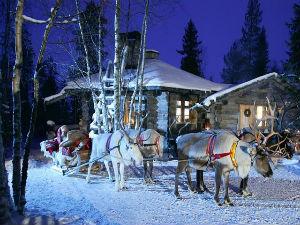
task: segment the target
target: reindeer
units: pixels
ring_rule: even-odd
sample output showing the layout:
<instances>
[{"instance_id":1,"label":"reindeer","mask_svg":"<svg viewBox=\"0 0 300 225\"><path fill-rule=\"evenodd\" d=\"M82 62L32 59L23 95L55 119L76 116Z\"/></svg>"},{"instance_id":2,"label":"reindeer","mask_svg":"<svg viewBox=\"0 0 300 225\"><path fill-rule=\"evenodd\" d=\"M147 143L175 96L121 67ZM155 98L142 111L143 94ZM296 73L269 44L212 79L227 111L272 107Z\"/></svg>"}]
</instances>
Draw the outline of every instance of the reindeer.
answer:
<instances>
[{"instance_id":1,"label":"reindeer","mask_svg":"<svg viewBox=\"0 0 300 225\"><path fill-rule=\"evenodd\" d=\"M233 134L229 132L221 132L214 134L214 148L206 148L212 139L212 132L201 132L199 133L192 133L179 136L176 141L177 142L178 158L178 165L176 170L175 185L175 189L174 193L177 198L181 198L178 191L179 176L184 169L185 169L188 181L188 185L191 191L196 193L191 181L190 170L192 168L199 170L206 170L209 166L213 166L215 169L215 187L216 187L214 199L218 205L222 205L219 199L219 192L222 175L225 177L225 188L224 203L227 205L233 205L228 195L229 175L230 171L234 170L235 173L242 178L246 178L249 173L252 161L256 170L265 177L270 177L273 173L266 155L260 150L259 150L248 143L240 140Z\"/></svg>"},{"instance_id":2,"label":"reindeer","mask_svg":"<svg viewBox=\"0 0 300 225\"><path fill-rule=\"evenodd\" d=\"M137 137L137 142L139 146L144 159L143 163L144 169L144 176L143 183L155 183L155 181L152 176L153 166L153 158L163 157L163 153L166 145L165 141L166 141L164 136L160 135L158 132L153 129L148 129L144 131L141 132L141 129L138 130L130 129L128 131L130 137ZM149 164L149 181L147 178L147 164Z\"/></svg>"},{"instance_id":3,"label":"reindeer","mask_svg":"<svg viewBox=\"0 0 300 225\"><path fill-rule=\"evenodd\" d=\"M86 178L87 183L91 182L90 181L90 174L92 166L95 161L99 161L104 162L108 172L110 180L112 180L108 164L108 161L111 161L113 166L115 178L115 187L116 191L120 191L122 189L126 189L125 183L124 172L124 166L131 165L134 159L136 165L140 165L143 161L143 157L139 149L139 147L136 141L136 137L134 138L130 138L127 132L122 128L122 130L115 131L114 133L99 134L98 136L93 139L92 148L92 152L90 157L88 170L88 174ZM118 164L120 164L120 174L121 180L119 183L119 171Z\"/></svg>"},{"instance_id":4,"label":"reindeer","mask_svg":"<svg viewBox=\"0 0 300 225\"><path fill-rule=\"evenodd\" d=\"M254 127L248 127L244 128L236 133L236 136L240 139L249 143L256 143L260 149L262 149L268 153L268 156L271 160L273 162L281 158L291 159L293 155L293 150L292 146L296 136L296 131L292 136L288 129L284 128L282 124L283 118L285 114L290 107L283 106L280 110L281 112L278 118L275 116L277 108L276 107L276 103L273 108L268 98L266 98L267 101L268 115L266 115L260 119L255 118L255 123ZM253 196L252 194L247 188L248 176L241 180L240 187L240 191L243 197ZM258 126L260 122L265 120L269 120L271 128L269 134L264 134L258 130ZM197 186L200 193L207 190L203 180L203 171L197 171ZM275 121L278 121L278 132L274 132ZM255 102L253 108L254 116L255 114ZM234 132L230 131L231 132L235 134Z\"/></svg>"}]
</instances>

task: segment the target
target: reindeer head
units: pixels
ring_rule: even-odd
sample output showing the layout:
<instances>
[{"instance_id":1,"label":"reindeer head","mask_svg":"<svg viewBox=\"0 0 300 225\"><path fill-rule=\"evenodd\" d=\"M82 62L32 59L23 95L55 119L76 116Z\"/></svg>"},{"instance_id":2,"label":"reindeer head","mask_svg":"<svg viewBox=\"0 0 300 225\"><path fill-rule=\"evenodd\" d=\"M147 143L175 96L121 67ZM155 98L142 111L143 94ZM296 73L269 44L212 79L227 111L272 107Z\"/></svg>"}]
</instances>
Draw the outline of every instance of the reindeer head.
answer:
<instances>
[{"instance_id":1,"label":"reindeer head","mask_svg":"<svg viewBox=\"0 0 300 225\"><path fill-rule=\"evenodd\" d=\"M125 150L126 154L127 152L131 158L135 161L136 165L141 165L143 161L143 157L139 148L138 142L137 141L135 136L135 138L131 138L125 130L123 126L119 126L121 127L121 132L123 136L121 142L121 147L120 145L121 151L124 150ZM123 140L125 141L122 141Z\"/></svg>"}]
</instances>

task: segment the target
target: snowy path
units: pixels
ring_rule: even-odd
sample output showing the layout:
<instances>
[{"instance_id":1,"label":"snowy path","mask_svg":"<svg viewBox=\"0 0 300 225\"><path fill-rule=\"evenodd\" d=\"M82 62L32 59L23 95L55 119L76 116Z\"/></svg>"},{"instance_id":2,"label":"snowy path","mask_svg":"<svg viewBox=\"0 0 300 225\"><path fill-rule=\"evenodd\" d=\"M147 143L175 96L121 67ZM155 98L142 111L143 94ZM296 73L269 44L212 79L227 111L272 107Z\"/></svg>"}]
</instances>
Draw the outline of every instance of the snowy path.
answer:
<instances>
[{"instance_id":1,"label":"snowy path","mask_svg":"<svg viewBox=\"0 0 300 225\"><path fill-rule=\"evenodd\" d=\"M251 170L249 182L249 189L254 193L255 197L244 199L237 193L240 179L231 174L230 181L230 192L231 200L235 203L234 207L225 206L219 207L213 202L214 182L214 172L205 173L205 182L211 193L195 194L188 191L185 174L180 175L180 184L179 191L184 199L178 200L173 196L175 167L176 162L170 162L166 164L159 163L155 164L154 172L157 184L142 185L142 168L130 167L126 169L126 183L129 189L118 193L114 189L114 183L110 183L106 178L106 172L92 175L91 184L86 184L85 179L86 174L82 173L69 177L65 177L50 168L50 164L30 162L34 166L29 171L27 191L27 214L49 216L56 219L60 224L191 224L300 224L300 169L298 156L297 160L284 162L274 173L273 179L265 179ZM195 171L191 176L195 181Z\"/></svg>"}]
</instances>

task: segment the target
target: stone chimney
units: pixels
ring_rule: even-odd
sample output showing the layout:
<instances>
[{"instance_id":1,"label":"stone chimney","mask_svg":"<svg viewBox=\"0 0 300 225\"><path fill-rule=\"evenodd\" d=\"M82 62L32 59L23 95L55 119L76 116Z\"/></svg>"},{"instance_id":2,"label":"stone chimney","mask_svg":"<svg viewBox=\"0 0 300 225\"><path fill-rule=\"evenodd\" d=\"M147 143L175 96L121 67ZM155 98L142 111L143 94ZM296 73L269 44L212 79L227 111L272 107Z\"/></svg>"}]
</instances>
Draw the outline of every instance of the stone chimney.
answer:
<instances>
[{"instance_id":1,"label":"stone chimney","mask_svg":"<svg viewBox=\"0 0 300 225\"><path fill-rule=\"evenodd\" d=\"M159 57L159 52L155 50L149 49L147 49L146 52L145 59L158 59Z\"/></svg>"},{"instance_id":2,"label":"stone chimney","mask_svg":"<svg viewBox=\"0 0 300 225\"><path fill-rule=\"evenodd\" d=\"M136 31L132 31L134 32L122 33L120 33L120 37L121 49L123 49L124 45L127 44L129 48L128 51L127 61L126 65L126 69L136 69L137 67L139 51L139 49L141 41L141 36L140 32Z\"/></svg>"},{"instance_id":3,"label":"stone chimney","mask_svg":"<svg viewBox=\"0 0 300 225\"><path fill-rule=\"evenodd\" d=\"M123 49L124 45L127 44L129 48L128 51L127 61L126 65L126 69L136 69L137 67L139 55L139 49L141 41L141 35L139 31L131 31L133 32L124 33L120 33L120 39L121 49ZM145 60L146 59L158 59L159 53L158 51L148 49L150 50L146 50Z\"/></svg>"}]
</instances>

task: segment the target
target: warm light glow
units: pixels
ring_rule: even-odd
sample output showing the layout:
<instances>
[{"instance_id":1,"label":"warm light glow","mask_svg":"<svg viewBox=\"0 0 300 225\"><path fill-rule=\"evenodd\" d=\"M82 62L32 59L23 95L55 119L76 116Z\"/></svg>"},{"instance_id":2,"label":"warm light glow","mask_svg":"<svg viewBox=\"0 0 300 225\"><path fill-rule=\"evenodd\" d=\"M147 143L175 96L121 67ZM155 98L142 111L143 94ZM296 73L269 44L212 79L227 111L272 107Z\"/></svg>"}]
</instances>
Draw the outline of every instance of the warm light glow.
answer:
<instances>
[{"instance_id":1,"label":"warm light glow","mask_svg":"<svg viewBox=\"0 0 300 225\"><path fill-rule=\"evenodd\" d=\"M256 109L257 114L256 112L256 117L257 119L261 119L263 116L263 106L257 106L257 111ZM261 127L263 123L262 121L261 121L258 126Z\"/></svg>"},{"instance_id":2,"label":"warm light glow","mask_svg":"<svg viewBox=\"0 0 300 225\"><path fill-rule=\"evenodd\" d=\"M176 108L176 120L177 122L181 122L181 108Z\"/></svg>"}]
</instances>

